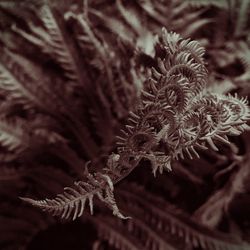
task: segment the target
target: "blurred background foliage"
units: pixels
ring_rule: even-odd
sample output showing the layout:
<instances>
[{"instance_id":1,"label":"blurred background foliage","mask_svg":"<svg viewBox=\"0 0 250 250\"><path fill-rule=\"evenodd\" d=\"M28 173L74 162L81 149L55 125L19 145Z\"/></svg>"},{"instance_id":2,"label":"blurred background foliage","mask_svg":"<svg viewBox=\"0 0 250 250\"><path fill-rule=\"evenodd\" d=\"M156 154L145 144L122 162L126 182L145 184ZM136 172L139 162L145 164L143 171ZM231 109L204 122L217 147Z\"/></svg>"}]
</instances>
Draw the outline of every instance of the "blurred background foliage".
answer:
<instances>
[{"instance_id":1,"label":"blurred background foliage","mask_svg":"<svg viewBox=\"0 0 250 250\"><path fill-rule=\"evenodd\" d=\"M206 49L205 57L209 74L208 89L218 93L236 93L240 96L249 96L250 70L250 0L88 0L49 0L50 9L39 12L42 1L0 0L0 81L4 81L3 69L7 69L18 84L0 90L0 136L1 146L0 161L0 249L6 250L73 249L165 249L247 249L250 238L249 132L230 139L231 145L221 145L218 152L206 151L200 153L201 159L185 160L174 163L173 171L153 178L149 164L146 160L124 181L118 184L115 193L119 206L133 220L123 221L116 218L100 204L96 207L94 217L87 212L75 222L63 222L24 203L17 197L22 196L39 197L53 197L83 175L85 163L90 159L98 169L102 168L102 162L113 149L117 132L136 103L148 67L155 66L152 58L155 39L162 27L199 41ZM74 68L70 67L69 58L74 61ZM10 95L9 90L16 94Z\"/></svg>"}]
</instances>

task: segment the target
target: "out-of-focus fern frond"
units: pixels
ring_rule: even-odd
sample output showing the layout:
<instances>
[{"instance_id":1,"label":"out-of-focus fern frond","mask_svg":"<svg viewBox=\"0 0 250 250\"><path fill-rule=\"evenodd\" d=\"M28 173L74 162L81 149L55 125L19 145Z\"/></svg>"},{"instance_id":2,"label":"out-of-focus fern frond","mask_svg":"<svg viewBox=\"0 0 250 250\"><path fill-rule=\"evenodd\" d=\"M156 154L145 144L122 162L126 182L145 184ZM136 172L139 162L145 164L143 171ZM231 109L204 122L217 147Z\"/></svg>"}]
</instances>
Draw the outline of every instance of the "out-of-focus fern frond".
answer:
<instances>
[{"instance_id":1,"label":"out-of-focus fern frond","mask_svg":"<svg viewBox=\"0 0 250 250\"><path fill-rule=\"evenodd\" d=\"M157 232L143 219L141 217L135 216L130 220L126 221L117 221L117 219L106 216L106 218L103 216L97 216L98 220L100 220L101 226L98 230L100 237L108 240L110 246L115 246L119 244L119 249L131 249L126 247L129 246L133 249L148 249L146 250L153 249L162 250L166 249L173 250L177 249L169 243L164 234L160 234ZM89 218L89 220L95 222L96 218ZM130 210L126 208L126 210ZM113 229L117 229L114 231Z\"/></svg>"},{"instance_id":2,"label":"out-of-focus fern frond","mask_svg":"<svg viewBox=\"0 0 250 250\"><path fill-rule=\"evenodd\" d=\"M31 44L38 48L44 53L47 55L52 54L51 48L49 47L50 39L49 35L47 34L45 29L39 27L34 25L32 22L29 22L28 24L29 28L34 34L34 36L31 32L31 34L17 27L16 23L12 25L12 32L18 35ZM9 44L7 43L9 42L5 41L6 44Z\"/></svg>"},{"instance_id":3,"label":"out-of-focus fern frond","mask_svg":"<svg viewBox=\"0 0 250 250\"><path fill-rule=\"evenodd\" d=\"M28 137L24 129L25 124L21 119L14 122L7 121L7 120L2 118L0 122L0 141L2 146L7 148L11 151L20 150L22 149L22 146L27 146L28 144Z\"/></svg>"},{"instance_id":4,"label":"out-of-focus fern frond","mask_svg":"<svg viewBox=\"0 0 250 250\"><path fill-rule=\"evenodd\" d=\"M16 249L25 250L34 237L38 232L47 228L50 224L54 223L54 220L50 218L46 218L43 214L36 211L27 206L21 207L18 206L9 202L2 202L0 211L1 215L0 218L1 225L5 225L0 227L0 248L5 249Z\"/></svg>"},{"instance_id":5,"label":"out-of-focus fern frond","mask_svg":"<svg viewBox=\"0 0 250 250\"><path fill-rule=\"evenodd\" d=\"M1 224L5 225L5 231L1 232L1 242L16 242L10 247L20 247L20 243L23 239L24 241L22 234L28 234L30 230L31 226L30 222L23 220L19 218L10 218L6 216L1 216L0 219ZM12 230L14 229L14 225L15 223L15 229L17 230ZM26 243L27 242L24 242L24 246ZM19 233L14 233L17 232Z\"/></svg>"},{"instance_id":6,"label":"out-of-focus fern frond","mask_svg":"<svg viewBox=\"0 0 250 250\"><path fill-rule=\"evenodd\" d=\"M107 28L118 36L123 40L131 43L132 45L134 34L122 21L111 16L107 16L103 13L100 11L94 9L90 9L89 12L95 16L99 18L106 27Z\"/></svg>"},{"instance_id":7,"label":"out-of-focus fern frond","mask_svg":"<svg viewBox=\"0 0 250 250\"><path fill-rule=\"evenodd\" d=\"M193 216L195 220L197 220L203 224L210 227L216 227L219 223L223 216L222 211L227 211L230 204L237 194L242 192L244 190L245 184L249 175L250 170L247 162L248 158L244 159L243 160L238 162L243 164L239 164L238 168L223 187L215 192L201 207L196 210ZM236 166L237 162L233 162L231 166Z\"/></svg>"},{"instance_id":8,"label":"out-of-focus fern frond","mask_svg":"<svg viewBox=\"0 0 250 250\"><path fill-rule=\"evenodd\" d=\"M213 0L186 0L183 2L185 2L194 7L198 7L211 6L215 6L221 8L228 8L228 1L226 0L219 0L221 1Z\"/></svg>"},{"instance_id":9,"label":"out-of-focus fern frond","mask_svg":"<svg viewBox=\"0 0 250 250\"><path fill-rule=\"evenodd\" d=\"M211 57L212 60L211 65L212 67L210 71L215 71L217 72L220 67L225 69L238 62L238 60L243 61L242 66L245 67L245 59L250 56L243 55L239 56L244 49L246 53L248 51L243 47L249 47L242 44L246 44L247 38L246 38L249 33L249 29L248 25L249 21L250 5L248 0L242 1L232 0L234 1L204 1L207 7L210 3L215 2L211 5L218 7L214 9L214 13L213 21L215 25L211 26L212 28L209 33L209 37L206 36L208 48L208 53ZM196 2L204 2L202 1L186 1L191 3ZM247 74L243 74L243 78L248 77ZM213 61L217 63L213 67ZM213 10L209 8L208 13ZM217 80L211 78L212 82ZM237 81L234 76L233 81Z\"/></svg>"},{"instance_id":10,"label":"out-of-focus fern frond","mask_svg":"<svg viewBox=\"0 0 250 250\"><path fill-rule=\"evenodd\" d=\"M227 48L229 49L229 52L234 54L235 58L239 59L244 67L245 67L245 71L247 74L250 68L250 48L248 44L246 42L242 41L237 41L239 42L232 42L227 44Z\"/></svg>"},{"instance_id":11,"label":"out-of-focus fern frond","mask_svg":"<svg viewBox=\"0 0 250 250\"><path fill-rule=\"evenodd\" d=\"M97 100L96 100L91 104L90 113L91 117L92 125L96 132L97 136L101 139L102 147L104 151L108 152L108 148L113 144L115 136L114 132L115 126L116 125L115 120L112 115L110 111L111 110L104 109L99 105L97 104Z\"/></svg>"},{"instance_id":12,"label":"out-of-focus fern frond","mask_svg":"<svg viewBox=\"0 0 250 250\"><path fill-rule=\"evenodd\" d=\"M231 235L224 234L220 232L211 230L198 224L174 206L169 204L161 198L146 191L140 186L133 184L125 185L127 186L118 189L119 198L121 199L120 206L124 208L130 214L142 219L145 223L156 231L159 235L163 234L168 240L170 244L173 237L171 234L176 236L177 238L182 239L185 243L194 247L200 247L203 249L240 249L244 250L247 249L248 245L244 243L237 238L235 238ZM131 185L132 192L127 189ZM133 220L128 222L129 223L133 224ZM127 200L134 201L128 203ZM170 234L167 238L167 234ZM134 225L135 229L136 225Z\"/></svg>"},{"instance_id":13,"label":"out-of-focus fern frond","mask_svg":"<svg viewBox=\"0 0 250 250\"><path fill-rule=\"evenodd\" d=\"M99 216L93 217L94 216L86 218L86 219L95 224L98 231L98 236L102 239L108 241L110 245L122 250L138 250L143 249L143 245L139 244L137 238L132 236L133 235L127 235L126 230L123 229L118 226L119 222L113 218L109 217L105 219L103 216Z\"/></svg>"},{"instance_id":14,"label":"out-of-focus fern frond","mask_svg":"<svg viewBox=\"0 0 250 250\"><path fill-rule=\"evenodd\" d=\"M19 118L11 121L7 119L2 117L0 123L0 141L1 149L0 158L2 162L9 162L17 158L24 151L29 147L29 136L27 133L27 126L26 122L25 122Z\"/></svg>"},{"instance_id":15,"label":"out-of-focus fern frond","mask_svg":"<svg viewBox=\"0 0 250 250\"><path fill-rule=\"evenodd\" d=\"M21 103L30 109L35 106L55 117L60 121L64 121L67 128L77 140L81 150L88 159L93 159L98 150L97 145L89 128L85 123L86 117L82 117L81 110L89 105L87 100L74 99L77 91L75 88L82 90L88 88L89 78L86 74L87 70L81 70L80 67L84 66L79 60L80 56L76 53L74 37L68 37L69 31L66 27L62 16L53 8L49 4L42 1L43 2L31 11L35 13L43 24L44 28L39 26L35 21L23 18L29 32L17 27L21 25L13 26L13 30L18 38L22 37L29 43L37 47L54 63L60 65L68 81L65 81L64 77L50 76L53 70L45 67L41 69L31 61L23 57L9 51L5 50L2 58L4 67L11 66L8 72L14 76L20 77L24 77L24 82L18 81L19 85L15 88L6 84L4 91L15 101ZM116 97L117 105L112 105L112 109L116 109L117 113L124 109L120 104L118 96ZM82 140L83 137L88 141L88 147ZM26 69L30 69L34 74L29 74ZM111 90L117 95L115 87ZM41 135L46 131L39 129ZM88 90L84 95L91 95ZM109 69L111 78L113 78L111 71ZM111 86L108 82L106 86ZM39 91L37 91L36 87L39 87ZM25 94L28 95L25 99ZM36 102L33 105L32 101Z\"/></svg>"},{"instance_id":16,"label":"out-of-focus fern frond","mask_svg":"<svg viewBox=\"0 0 250 250\"><path fill-rule=\"evenodd\" d=\"M57 60L64 70L65 75L71 82L75 84L79 82L83 83L79 73L79 65L77 65L77 63L76 59L73 55L70 46L69 47L70 42L67 42L65 38L65 34L62 33L61 27L59 27L59 23L57 21L54 16L53 11L47 4L44 4L41 8L40 13L41 21L42 19L44 25L50 36L51 41L49 45L50 45L52 49L54 54L55 54L54 59Z\"/></svg>"},{"instance_id":17,"label":"out-of-focus fern frond","mask_svg":"<svg viewBox=\"0 0 250 250\"><path fill-rule=\"evenodd\" d=\"M6 50L1 50L0 69L0 75L1 79L0 88L5 91L6 91L10 98L17 102L22 103L26 107L30 108L36 106L47 111L58 108L56 99L49 86L45 84L41 81L42 77L42 73L31 62L24 58L5 49ZM33 75L29 74L28 69L33 71ZM43 78L46 79L46 77Z\"/></svg>"},{"instance_id":18,"label":"out-of-focus fern frond","mask_svg":"<svg viewBox=\"0 0 250 250\"><path fill-rule=\"evenodd\" d=\"M92 62L99 62L98 65L101 65L101 69L99 66L100 75L107 77L107 79L101 83L103 86L103 91L108 93L114 104L112 108L119 118L123 117L127 112L123 106L118 94L118 89L116 85L116 80L112 71L111 72L111 68L115 69L119 63L121 59L116 58L115 51L111 53L109 52L113 50L108 44L104 38L99 38L96 33L88 19L83 14L77 14L69 12L66 18L75 20L76 24L80 30L76 36L79 44L83 51L83 53L89 50L93 53L93 51L97 51L92 55Z\"/></svg>"},{"instance_id":19,"label":"out-of-focus fern frond","mask_svg":"<svg viewBox=\"0 0 250 250\"><path fill-rule=\"evenodd\" d=\"M140 217L137 217L132 220L127 222L127 231L133 235L136 235L137 239L140 239L142 244L143 244L145 249L157 249L162 250L165 249L174 250L178 249L171 245L171 243L167 240L166 239L165 235L157 233L152 227L145 222L144 218Z\"/></svg>"},{"instance_id":20,"label":"out-of-focus fern frond","mask_svg":"<svg viewBox=\"0 0 250 250\"><path fill-rule=\"evenodd\" d=\"M63 134L64 131L65 133L65 128L62 128L59 123L56 119L48 115L40 113L31 116L30 126L32 130L32 131L36 131L36 129L42 129L46 130L46 129L51 132L52 135L54 133ZM61 143L63 140L63 138L61 138ZM48 134L49 136L49 133ZM58 136L59 138L59 135Z\"/></svg>"},{"instance_id":21,"label":"out-of-focus fern frond","mask_svg":"<svg viewBox=\"0 0 250 250\"><path fill-rule=\"evenodd\" d=\"M182 34L185 37L190 36L210 22L212 21L206 18L198 19L204 10L188 10L188 6L185 2L179 1L152 1L154 0L146 1L129 1L125 2L120 0L116 2L117 11L121 14L117 17L113 17L112 13L104 10L102 13L97 10L90 9L90 13L92 13L102 20L101 21L100 25L104 25L106 29L110 30L118 36L130 42L130 43L136 41L136 45L148 54L153 54L153 50L155 38L155 34L161 30L158 28L163 26ZM184 25L186 29L183 29Z\"/></svg>"},{"instance_id":22,"label":"out-of-focus fern frond","mask_svg":"<svg viewBox=\"0 0 250 250\"><path fill-rule=\"evenodd\" d=\"M39 123L41 124L34 124L40 120L38 119L34 119L33 122L29 123L25 120L21 118L15 118L9 119L2 117L0 124L0 137L1 151L0 158L2 162L9 162L14 160L18 158L27 158L28 156L32 158L40 153L39 151L44 147L50 147L58 144L62 145L66 144L66 139L55 130L50 130L51 126L43 127L45 119ZM30 150L32 146L32 151Z\"/></svg>"},{"instance_id":23,"label":"out-of-focus fern frond","mask_svg":"<svg viewBox=\"0 0 250 250\"><path fill-rule=\"evenodd\" d=\"M237 18L235 30L235 37L240 36L244 33L244 29L246 28L247 23L249 19L250 7L250 2L249 0L245 0L243 1L239 1L240 5L238 8Z\"/></svg>"}]
</instances>

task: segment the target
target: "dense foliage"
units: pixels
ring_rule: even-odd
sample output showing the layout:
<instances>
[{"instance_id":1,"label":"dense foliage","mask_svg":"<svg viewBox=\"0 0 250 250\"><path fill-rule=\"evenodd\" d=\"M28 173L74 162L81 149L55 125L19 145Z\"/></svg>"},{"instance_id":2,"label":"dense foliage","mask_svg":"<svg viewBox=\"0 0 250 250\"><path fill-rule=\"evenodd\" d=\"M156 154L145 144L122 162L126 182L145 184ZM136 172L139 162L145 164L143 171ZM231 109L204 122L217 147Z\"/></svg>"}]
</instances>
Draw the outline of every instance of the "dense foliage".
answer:
<instances>
[{"instance_id":1,"label":"dense foliage","mask_svg":"<svg viewBox=\"0 0 250 250\"><path fill-rule=\"evenodd\" d=\"M41 0L9 1L1 0L0 5L0 95L1 99L0 108L0 200L0 249L228 249L249 249L249 201L249 134L243 130L248 130L249 109L247 105L250 76L249 21L250 0L216 1L187 0L183 1L158 0L136 1L113 1ZM73 222L62 222L60 218L77 220ZM84 208L88 205L90 213Z\"/></svg>"}]
</instances>

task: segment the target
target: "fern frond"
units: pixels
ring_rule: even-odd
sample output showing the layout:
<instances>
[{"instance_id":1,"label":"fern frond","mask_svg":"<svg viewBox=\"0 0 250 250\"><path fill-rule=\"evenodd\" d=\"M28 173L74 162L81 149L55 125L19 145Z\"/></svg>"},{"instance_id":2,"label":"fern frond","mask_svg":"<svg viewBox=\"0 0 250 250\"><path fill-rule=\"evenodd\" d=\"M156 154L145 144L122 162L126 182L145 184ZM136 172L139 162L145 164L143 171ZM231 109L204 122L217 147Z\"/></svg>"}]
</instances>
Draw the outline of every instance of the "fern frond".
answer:
<instances>
[{"instance_id":1,"label":"fern frond","mask_svg":"<svg viewBox=\"0 0 250 250\"><path fill-rule=\"evenodd\" d=\"M219 8L224 8L224 9L228 8L228 1L226 0L219 0L221 1L213 0L185 0L185 2L189 5L193 7L198 7L211 6L215 6Z\"/></svg>"},{"instance_id":2,"label":"fern frond","mask_svg":"<svg viewBox=\"0 0 250 250\"><path fill-rule=\"evenodd\" d=\"M180 46L179 49L180 51L184 51L189 52L194 59L196 63L202 63L204 60L205 49L204 48L199 42L193 40L187 39L183 40L182 40L179 46Z\"/></svg>"},{"instance_id":3,"label":"fern frond","mask_svg":"<svg viewBox=\"0 0 250 250\"><path fill-rule=\"evenodd\" d=\"M89 205L91 213L93 213L93 193L89 192L88 192L81 187L79 183L75 183L75 185L79 191L77 191L74 189L69 188L65 188L66 192L63 193L65 194L59 195L55 200L45 199L47 200L38 201L28 198L20 198L23 200L33 205L51 213L53 213L53 215L58 215L62 217L67 219L74 211L74 215L73 219L76 219L77 216L81 216L85 207L85 203L88 199L89 201Z\"/></svg>"},{"instance_id":4,"label":"fern frond","mask_svg":"<svg viewBox=\"0 0 250 250\"><path fill-rule=\"evenodd\" d=\"M100 11L94 9L90 9L89 12L97 17L101 20L103 25L124 41L128 41L131 45L133 41L133 39L135 36L135 34L120 20L116 18L106 15Z\"/></svg>"},{"instance_id":5,"label":"fern frond","mask_svg":"<svg viewBox=\"0 0 250 250\"><path fill-rule=\"evenodd\" d=\"M133 31L136 35L137 37L136 41L136 45L148 54L152 53L153 49L154 36L153 35L144 25L140 16L141 13L133 6L130 7L129 5L125 7L122 2L121 0L116 0L116 3L117 9L122 17L125 23L129 26L130 26Z\"/></svg>"},{"instance_id":6,"label":"fern frond","mask_svg":"<svg viewBox=\"0 0 250 250\"><path fill-rule=\"evenodd\" d=\"M144 248L147 249L157 249L162 250L167 249L172 250L176 250L176 248L170 244L168 240L166 240L165 236L161 234L156 233L152 228L152 227L146 224L144 219L140 217L139 218L137 217L127 223L127 231L133 235L136 235L137 239L141 239L142 243L144 243Z\"/></svg>"},{"instance_id":7,"label":"fern frond","mask_svg":"<svg viewBox=\"0 0 250 250\"><path fill-rule=\"evenodd\" d=\"M16 249L25 250L30 243L36 234L45 229L50 225L56 222L51 218L43 216L45 215L38 211L33 211L35 210L28 206L20 206L19 205L17 209L17 204L5 201L6 202L2 202L0 212L1 213L0 220L0 248L5 249Z\"/></svg>"},{"instance_id":8,"label":"fern frond","mask_svg":"<svg viewBox=\"0 0 250 250\"><path fill-rule=\"evenodd\" d=\"M24 105L25 107L30 108L36 106L43 110L50 111L55 107L60 110L61 105L58 102L56 96L52 92L49 85L44 83L46 82L45 77L42 76L42 72L33 64L22 56L13 53L6 49L1 51L0 68L0 88L8 93L11 99L15 101ZM28 70L32 70L33 74L31 75ZM44 81L41 81L42 77L43 77Z\"/></svg>"},{"instance_id":9,"label":"fern frond","mask_svg":"<svg viewBox=\"0 0 250 250\"><path fill-rule=\"evenodd\" d=\"M59 120L63 120L67 126L78 140L80 145L83 147L83 151L88 153L90 155L97 151L97 146L91 137L89 131L84 124L79 121L78 116L72 107L72 101L69 106L67 97L61 95L61 91L55 91L51 81L46 77L45 72L43 72L30 61L22 57L11 52L7 50L1 51L1 57L0 61L4 62L0 66L0 88L7 92L10 97L16 102L28 107L38 107L39 109L48 113ZM89 141L88 147L84 144L82 142L81 136ZM28 73L30 69L34 73L32 74Z\"/></svg>"},{"instance_id":10,"label":"fern frond","mask_svg":"<svg viewBox=\"0 0 250 250\"><path fill-rule=\"evenodd\" d=\"M146 191L141 187L135 184L130 184L133 192L128 191L128 186L117 190L122 202L119 205L129 212L135 215L160 234L168 235L170 245L172 237L169 234L175 235L181 239L187 244L204 249L223 249L227 250L232 249L240 249L244 250L247 249L248 245L234 237L217 231L213 231L203 226L201 226L191 219L185 214L162 199ZM126 203L129 200L134 202Z\"/></svg>"},{"instance_id":11,"label":"fern frond","mask_svg":"<svg viewBox=\"0 0 250 250\"><path fill-rule=\"evenodd\" d=\"M41 8L41 10L39 10L41 19L49 34L51 39L50 44L52 48L55 55L54 59L61 65L64 70L64 73L67 78L71 81L73 81L70 83L77 83L77 81L80 81L78 73L78 67L76 64L75 58L73 58L72 54L59 25L56 20L54 16L53 11L48 4L44 4Z\"/></svg>"},{"instance_id":12,"label":"fern frond","mask_svg":"<svg viewBox=\"0 0 250 250\"><path fill-rule=\"evenodd\" d=\"M181 11L183 11L182 18L177 17L176 19L174 15L172 19L172 26L176 32L180 33L184 37L192 37L198 31L203 27L207 25L212 23L214 21L211 19L202 17L203 12L204 14L204 9L198 10L195 9L191 11L191 9L187 8ZM184 25L186 26L186 29L182 30ZM183 4L184 6L185 4L185 0Z\"/></svg>"},{"instance_id":13,"label":"fern frond","mask_svg":"<svg viewBox=\"0 0 250 250\"><path fill-rule=\"evenodd\" d=\"M96 225L96 227L98 231L98 236L102 239L108 241L110 246L113 246L119 249L124 250L138 250L143 249L143 245L141 245L135 237L126 235L125 236L126 232L123 228L117 227L117 221L113 218L109 217L106 219L102 216L97 216L96 218L94 217L89 217L88 220Z\"/></svg>"},{"instance_id":14,"label":"fern frond","mask_svg":"<svg viewBox=\"0 0 250 250\"><path fill-rule=\"evenodd\" d=\"M0 246L2 249L6 243L12 242L11 247L15 248L20 246L23 239L24 234L28 235L31 227L32 227L32 225L30 221L26 221L21 218L10 217L1 215L0 217L0 221L1 225L5 225L4 230L2 229L1 235L0 237L1 241ZM16 228L15 229L15 230L12 229ZM14 226L15 223L15 228Z\"/></svg>"},{"instance_id":15,"label":"fern frond","mask_svg":"<svg viewBox=\"0 0 250 250\"><path fill-rule=\"evenodd\" d=\"M143 32L142 25L141 21L137 15L137 13L133 10L135 9L129 8L129 7L125 9L121 0L116 0L117 9L118 9L121 15L127 23L128 24L129 24L136 33L141 34L139 33ZM144 31L145 33L145 30Z\"/></svg>"},{"instance_id":16,"label":"fern frond","mask_svg":"<svg viewBox=\"0 0 250 250\"><path fill-rule=\"evenodd\" d=\"M43 28L40 28L36 26L31 22L29 22L28 25L32 33L34 33L35 34L31 34L17 27L17 25L13 24L12 27L11 26L13 32L24 39L24 40L38 48L44 53L50 55L48 54L52 54L52 52L50 46L49 47L50 38L49 36Z\"/></svg>"},{"instance_id":17,"label":"fern frond","mask_svg":"<svg viewBox=\"0 0 250 250\"><path fill-rule=\"evenodd\" d=\"M194 94L197 95L205 85L205 80L207 76L207 72L203 62L204 48L197 42L186 39L182 39L178 34L171 32L167 32L167 30L163 28L162 34L159 38L158 46L161 47L166 54L166 58L162 60L158 58L158 66L161 74L169 77L173 75L181 74L183 77L188 79L190 84L193 88Z\"/></svg>"},{"instance_id":18,"label":"fern frond","mask_svg":"<svg viewBox=\"0 0 250 250\"><path fill-rule=\"evenodd\" d=\"M116 204L113 193L113 184L109 176L105 175L99 175L95 176L89 173L87 176L88 180L87 182L80 181L74 183L74 188L68 187L65 188L65 193L57 195L56 199L35 200L28 198L20 198L23 200L33 205L51 213L62 218L67 219L72 216L74 220L82 215L85 208L86 202L88 202L91 214L93 214L93 198L97 196L104 203L113 210L113 214L118 217L124 219L129 218L123 216L120 212Z\"/></svg>"},{"instance_id":19,"label":"fern frond","mask_svg":"<svg viewBox=\"0 0 250 250\"><path fill-rule=\"evenodd\" d=\"M239 161L239 167L237 171L232 175L224 186L220 189L214 192L206 202L202 206L197 209L193 215L193 218L197 220L203 224L209 227L214 227L218 225L221 220L223 216L222 211L228 211L229 206L233 200L235 196L243 191L246 181L249 175L249 168L247 162L248 158L243 158L242 161ZM238 162L233 162L231 166L235 166Z\"/></svg>"},{"instance_id":20,"label":"fern frond","mask_svg":"<svg viewBox=\"0 0 250 250\"><path fill-rule=\"evenodd\" d=\"M21 119L11 123L11 122L6 120L1 119L0 124L0 142L3 147L6 147L11 151L19 149L19 151L21 146L21 149L23 145L26 145L27 147L28 141L28 137L25 132L24 129L24 127L25 123L21 121Z\"/></svg>"},{"instance_id":21,"label":"fern frond","mask_svg":"<svg viewBox=\"0 0 250 250\"><path fill-rule=\"evenodd\" d=\"M227 135L239 135L243 130L249 127L245 124L249 118L249 109L245 99L234 98L221 95L211 94L204 94L202 91L207 81L207 71L205 67L203 57L204 53L204 49L199 43L186 39L182 39L178 34L164 30L159 38L157 46L165 53L165 58L158 58L158 68L151 70L151 78L146 82L145 87L141 92L141 105L131 115L128 119L131 122L126 126L126 130L121 130L123 135L118 137L119 154L127 154L126 159L138 155L151 161L154 175L157 170L171 169L171 160L180 158L185 158L185 154L191 159L199 156L197 149L206 149L208 144L213 150L218 150L213 140L225 143L229 143ZM144 136L137 140L137 133ZM145 147L138 147L138 142L140 146L144 145ZM162 143L166 149L161 148ZM154 116L154 122L151 121Z\"/></svg>"},{"instance_id":22,"label":"fern frond","mask_svg":"<svg viewBox=\"0 0 250 250\"><path fill-rule=\"evenodd\" d=\"M176 33L163 30L155 47L156 52L154 60L158 62L156 68L151 69L151 75L145 79L145 87L141 92L140 100L134 110L130 114L126 128L121 130L122 135L118 137L118 143L117 154L111 154L108 158L107 166L102 172L95 174L87 174L87 180L76 182L74 188L65 188L65 192L54 199L47 199L39 201L28 198L22 198L31 204L51 213L66 218L73 217L73 220L82 215L87 201L92 215L93 212L93 200L95 196L113 210L113 214L123 219L127 218L122 215L115 202L113 191L113 183L117 183L124 178L137 166L141 159L148 159L151 163L154 175L158 171L171 170L171 162L181 156L183 159L186 155L190 158L199 156L196 148L205 149L208 144L213 150L218 150L213 140L218 140L224 143L228 143L227 134L232 135L240 134L247 127L246 123L249 118L249 110L246 100L242 99L213 94L205 94L203 90L207 81L207 72L203 58L204 49L199 43L182 38ZM113 81L108 87L112 89L111 96L115 91L115 98L118 98L114 78L109 63L114 66L115 73L118 67L113 64L111 59L116 57L108 55L108 48L104 40L97 38L85 16L71 13L74 20L78 23L101 56L106 69L107 78ZM203 247L210 242L205 238L200 239L199 233L196 239L192 238L193 230L191 234L187 237ZM150 229L144 224L143 220L138 222L146 234L153 234ZM88 152L91 143L87 142L83 144ZM185 231L185 225L179 230L181 235ZM172 230L176 229L177 225L173 222ZM79 133L82 138L86 137L85 133ZM81 128L81 124L76 123L76 128ZM166 243L159 238L160 245ZM149 244L153 244L149 236ZM223 249L229 249L222 244ZM114 100L115 107L118 100ZM215 244L212 239L210 244Z\"/></svg>"},{"instance_id":23,"label":"fern frond","mask_svg":"<svg viewBox=\"0 0 250 250\"><path fill-rule=\"evenodd\" d=\"M5 66L1 61L0 68L0 76L1 84L0 86L3 91L6 91L14 93L15 98L21 99L20 98L24 99L26 97L32 102L37 103L38 101L32 93L28 90L26 90L22 83L16 78L10 70L6 67L7 63L5 63ZM26 106L31 104L29 102L25 100L24 105ZM40 103L37 104L41 105Z\"/></svg>"},{"instance_id":24,"label":"fern frond","mask_svg":"<svg viewBox=\"0 0 250 250\"><path fill-rule=\"evenodd\" d=\"M103 92L113 101L112 109L119 118L123 117L128 113L123 104L120 97L119 99L119 89L122 88L120 78L116 79L116 72L118 69L120 61L116 54L116 51L111 48L113 47L109 45L108 38L106 40L105 35L99 34L98 36L93 25L85 15L80 14L76 14L69 11L66 16L67 16L67 20L73 20L77 32L75 32L76 39L84 55L88 55L90 61L92 61L92 66L98 64L98 69L100 72L100 77L95 78L96 85L100 84ZM107 78L107 81L102 79ZM113 70L112 72L111 67ZM112 53L109 52L112 51Z\"/></svg>"},{"instance_id":25,"label":"fern frond","mask_svg":"<svg viewBox=\"0 0 250 250\"><path fill-rule=\"evenodd\" d=\"M136 153L148 151L149 149L153 147L156 142L156 136L150 127L146 127L140 128L134 127L127 125L127 130L126 132L122 130L124 137L118 137L119 141L118 140L117 144L120 148L118 149L121 153L125 151L133 153Z\"/></svg>"},{"instance_id":26,"label":"fern frond","mask_svg":"<svg viewBox=\"0 0 250 250\"><path fill-rule=\"evenodd\" d=\"M43 114L36 114L29 123L30 135L31 136L33 140L38 140L42 142L44 142L48 144L48 146L54 144L58 144L60 143L62 145L67 143L68 141L65 137L64 132L66 131L62 128L61 128L57 120L47 115Z\"/></svg>"},{"instance_id":27,"label":"fern frond","mask_svg":"<svg viewBox=\"0 0 250 250\"><path fill-rule=\"evenodd\" d=\"M59 94L54 92L54 86L51 85L50 79L43 70L39 68L36 64L28 60L22 56L12 52L7 49L3 49L1 52L1 69L2 81L0 87L8 94L9 98L15 102L23 104L24 106L33 107L37 107L50 113L56 110L61 112L65 112L65 105L59 100L58 96ZM32 74L29 74L31 70Z\"/></svg>"},{"instance_id":28,"label":"fern frond","mask_svg":"<svg viewBox=\"0 0 250 250\"><path fill-rule=\"evenodd\" d=\"M247 98L241 97L241 98L236 95L238 94L235 94L235 96L228 95L221 98L222 99L222 103L229 109L230 115L230 120L229 124L233 127L237 129L237 127L241 131L248 128L249 127L245 124L248 120L250 115L250 111L248 106L248 102Z\"/></svg>"},{"instance_id":29,"label":"fern frond","mask_svg":"<svg viewBox=\"0 0 250 250\"><path fill-rule=\"evenodd\" d=\"M243 0L245 1L240 1L240 5L238 9L236 24L235 31L234 30L235 34L236 37L243 34L244 32L244 28L246 28L247 23L249 19L248 20L249 16L250 6L250 1L248 0Z\"/></svg>"},{"instance_id":30,"label":"fern frond","mask_svg":"<svg viewBox=\"0 0 250 250\"><path fill-rule=\"evenodd\" d=\"M232 52L235 58L239 59L243 66L245 70L245 71L247 75L250 69L250 48L248 44L244 41L234 41L236 42L227 43L227 48L231 54ZM241 75L242 79L244 77L244 73L242 77Z\"/></svg>"},{"instance_id":31,"label":"fern frond","mask_svg":"<svg viewBox=\"0 0 250 250\"><path fill-rule=\"evenodd\" d=\"M119 249L123 249L124 246L127 249L125 246L130 245L134 249L148 249L146 250L153 249L162 250L167 249L172 250L176 250L176 248L170 244L166 239L165 235L159 234L153 230L151 226L146 223L141 217L133 217L133 219L122 222L106 216L107 217L101 216L96 217L101 221L101 227L97 229L100 233L100 237L106 238L107 236L111 237L108 240L111 246L115 243L119 244ZM118 234L121 232L126 235L125 239ZM114 227L117 233L112 232ZM90 218L90 221L95 221L95 219Z\"/></svg>"}]
</instances>

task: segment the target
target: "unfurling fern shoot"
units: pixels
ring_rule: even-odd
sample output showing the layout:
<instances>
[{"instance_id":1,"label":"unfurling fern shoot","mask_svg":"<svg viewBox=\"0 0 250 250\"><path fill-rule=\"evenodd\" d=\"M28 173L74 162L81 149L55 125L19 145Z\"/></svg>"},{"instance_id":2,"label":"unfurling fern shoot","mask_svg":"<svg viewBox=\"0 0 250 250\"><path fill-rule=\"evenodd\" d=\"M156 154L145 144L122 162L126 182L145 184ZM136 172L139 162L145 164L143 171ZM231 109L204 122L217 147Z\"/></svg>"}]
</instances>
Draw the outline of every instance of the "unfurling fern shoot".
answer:
<instances>
[{"instance_id":1,"label":"unfurling fern shoot","mask_svg":"<svg viewBox=\"0 0 250 250\"><path fill-rule=\"evenodd\" d=\"M153 174L165 170L170 171L172 162L181 158L192 158L199 157L199 150L205 150L209 148L213 150L218 150L216 142L230 143L226 135L238 135L248 128L246 122L250 118L250 114L246 99L236 96L207 93L205 88L208 76L203 56L205 52L204 48L196 41L181 38L178 34L163 30L155 46L155 55L156 67L150 69L150 75L146 79L136 108L130 112L127 124L117 137L117 151L109 156L106 166L101 173L87 173L86 180L76 182L74 188L66 188L64 193L59 195L54 199L47 199L40 201L24 198L28 202L42 209L64 218L81 216L85 207L85 202L88 201L91 213L93 212L93 198L98 198L113 210L113 214L121 218L128 218L121 214L115 202L113 191L113 183L117 183L128 175L139 163L142 158L147 159L151 162Z\"/></svg>"}]
</instances>

